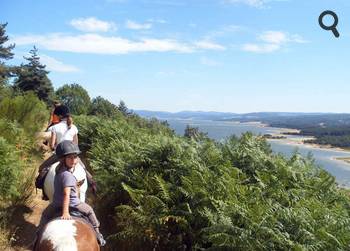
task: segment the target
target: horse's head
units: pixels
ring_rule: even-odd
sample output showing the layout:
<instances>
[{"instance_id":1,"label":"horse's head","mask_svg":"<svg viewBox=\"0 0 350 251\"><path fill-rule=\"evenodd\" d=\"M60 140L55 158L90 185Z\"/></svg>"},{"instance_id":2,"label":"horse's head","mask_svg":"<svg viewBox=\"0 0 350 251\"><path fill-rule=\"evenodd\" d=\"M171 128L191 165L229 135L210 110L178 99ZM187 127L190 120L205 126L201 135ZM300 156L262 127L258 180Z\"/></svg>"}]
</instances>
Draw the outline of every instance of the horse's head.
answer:
<instances>
[{"instance_id":1,"label":"horse's head","mask_svg":"<svg viewBox=\"0 0 350 251\"><path fill-rule=\"evenodd\" d=\"M81 179L83 180L77 181L77 187L79 188L84 184L85 180L86 179Z\"/></svg>"},{"instance_id":2,"label":"horse's head","mask_svg":"<svg viewBox=\"0 0 350 251\"><path fill-rule=\"evenodd\" d=\"M79 199L80 197L80 189L83 184L84 184L85 180L86 179L81 179L83 180L77 181L77 193Z\"/></svg>"},{"instance_id":3,"label":"horse's head","mask_svg":"<svg viewBox=\"0 0 350 251\"><path fill-rule=\"evenodd\" d=\"M42 233L39 236L34 251L44 251L65 250L88 251L99 251L100 248L97 242L96 235L93 229L86 223L79 219L69 220L54 219L47 224L44 228Z\"/></svg>"}]
</instances>

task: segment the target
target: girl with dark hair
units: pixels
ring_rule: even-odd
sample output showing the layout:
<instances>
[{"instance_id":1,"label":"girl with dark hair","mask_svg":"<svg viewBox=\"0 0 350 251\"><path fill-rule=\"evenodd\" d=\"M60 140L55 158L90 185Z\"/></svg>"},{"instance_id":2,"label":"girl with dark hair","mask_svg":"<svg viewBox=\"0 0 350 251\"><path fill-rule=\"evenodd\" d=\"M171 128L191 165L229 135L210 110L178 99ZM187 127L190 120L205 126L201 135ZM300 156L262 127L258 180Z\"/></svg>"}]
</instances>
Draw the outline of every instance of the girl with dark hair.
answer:
<instances>
[{"instance_id":1,"label":"girl with dark hair","mask_svg":"<svg viewBox=\"0 0 350 251\"><path fill-rule=\"evenodd\" d=\"M55 114L55 110L60 106L61 106L61 103L58 101L54 101L53 104L53 109L51 110L49 122L46 130L47 132L49 128L54 125L60 122L60 121L59 117Z\"/></svg>"},{"instance_id":2,"label":"girl with dark hair","mask_svg":"<svg viewBox=\"0 0 350 251\"><path fill-rule=\"evenodd\" d=\"M73 120L70 114L68 107L64 105L60 105L62 106L59 106L55 109L54 114L55 114L59 117L60 121L59 123L54 125L50 128L51 134L50 146L52 150L55 150L56 146L61 142L65 140L69 140L78 145L78 131L77 127L73 124Z\"/></svg>"},{"instance_id":3,"label":"girl with dark hair","mask_svg":"<svg viewBox=\"0 0 350 251\"><path fill-rule=\"evenodd\" d=\"M48 130L51 132L50 147L53 151L55 150L57 145L62 142L68 140L78 146L78 131L77 127L73 124L73 120L70 114L68 106L61 105L55 108L54 114L60 118L60 122L52 126ZM59 161L59 160L56 154L54 154L46 160L40 165L39 170L39 174L36 179L35 186L40 189L43 189L44 183L47 174L49 170L50 166ZM91 187L94 194L96 194L96 183L93 179L91 174L87 171L85 166L83 162L79 158L78 160L85 170L89 186ZM48 198L43 190L43 199L47 200Z\"/></svg>"}]
</instances>

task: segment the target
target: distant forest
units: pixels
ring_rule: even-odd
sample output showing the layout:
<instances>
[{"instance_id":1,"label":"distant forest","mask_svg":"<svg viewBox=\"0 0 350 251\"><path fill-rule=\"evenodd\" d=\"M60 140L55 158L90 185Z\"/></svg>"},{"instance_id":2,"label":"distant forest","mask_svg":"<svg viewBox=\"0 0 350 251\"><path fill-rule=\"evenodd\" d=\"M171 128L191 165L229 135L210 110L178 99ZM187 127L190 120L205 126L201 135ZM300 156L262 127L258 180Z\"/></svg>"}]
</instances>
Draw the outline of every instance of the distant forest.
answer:
<instances>
[{"instance_id":1,"label":"distant forest","mask_svg":"<svg viewBox=\"0 0 350 251\"><path fill-rule=\"evenodd\" d=\"M300 135L313 136L317 139L305 141L307 143L313 143L326 145L330 145L338 147L350 147L350 114L318 114L316 115L306 115L284 116L279 116L264 118L263 117L261 121L268 124L273 127L277 127L294 128L300 130Z\"/></svg>"}]
</instances>

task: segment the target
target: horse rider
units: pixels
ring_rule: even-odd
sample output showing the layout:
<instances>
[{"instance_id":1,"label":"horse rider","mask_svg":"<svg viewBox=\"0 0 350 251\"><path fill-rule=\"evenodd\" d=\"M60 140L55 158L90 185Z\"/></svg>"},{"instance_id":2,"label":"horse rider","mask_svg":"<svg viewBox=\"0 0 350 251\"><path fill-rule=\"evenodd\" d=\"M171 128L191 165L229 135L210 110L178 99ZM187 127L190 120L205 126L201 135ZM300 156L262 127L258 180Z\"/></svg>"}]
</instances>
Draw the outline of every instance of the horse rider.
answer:
<instances>
[{"instance_id":1,"label":"horse rider","mask_svg":"<svg viewBox=\"0 0 350 251\"><path fill-rule=\"evenodd\" d=\"M46 130L47 132L49 128L54 125L60 122L60 119L58 115L57 115L55 111L60 105L61 107L61 103L58 101L54 101L53 103L53 107L50 114L50 117L48 125Z\"/></svg>"},{"instance_id":2,"label":"horse rider","mask_svg":"<svg viewBox=\"0 0 350 251\"><path fill-rule=\"evenodd\" d=\"M78 131L77 127L73 124L73 120L68 107L64 105L58 105L54 111L54 115L58 117L60 122L55 124L48 129L51 133L50 143L49 144L50 148L54 151L57 145L61 142L65 140L69 140L78 145ZM59 160L57 156L53 154L39 166L39 174L35 182L36 187L42 189L43 187L44 181L47 174L51 165L55 163ZM87 180L94 193L96 193L96 184L92 177L92 175L86 170L85 166L82 161L78 159L84 168L86 172ZM47 199L47 197L43 192L43 199Z\"/></svg>"},{"instance_id":3,"label":"horse rider","mask_svg":"<svg viewBox=\"0 0 350 251\"><path fill-rule=\"evenodd\" d=\"M57 211L62 210L61 219L67 220L71 219L69 208L78 211L89 219L90 222L96 232L96 236L100 246L104 246L106 242L99 230L99 222L97 219L93 209L86 203L80 201L78 194L77 180L73 174L75 166L78 162L78 156L81 152L78 146L71 141L65 140L57 145L56 150L56 154L60 161L59 165L56 169L56 173L54 183L54 192L53 201L43 212L38 228L39 232L49 221Z\"/></svg>"}]
</instances>

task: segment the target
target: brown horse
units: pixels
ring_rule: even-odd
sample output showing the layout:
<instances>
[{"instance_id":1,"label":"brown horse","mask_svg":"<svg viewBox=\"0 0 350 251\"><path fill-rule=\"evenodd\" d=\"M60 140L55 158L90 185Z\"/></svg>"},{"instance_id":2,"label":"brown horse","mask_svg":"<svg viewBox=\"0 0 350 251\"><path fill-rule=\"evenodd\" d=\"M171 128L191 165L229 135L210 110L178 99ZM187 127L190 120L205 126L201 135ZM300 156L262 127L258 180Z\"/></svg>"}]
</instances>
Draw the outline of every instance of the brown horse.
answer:
<instances>
[{"instance_id":1,"label":"brown horse","mask_svg":"<svg viewBox=\"0 0 350 251\"><path fill-rule=\"evenodd\" d=\"M101 251L97 241L95 232L91 226L83 220L78 218L75 218L71 220L62 220L58 218L51 221L46 225L41 233L38 238L37 243L34 248L34 251Z\"/></svg>"}]
</instances>

